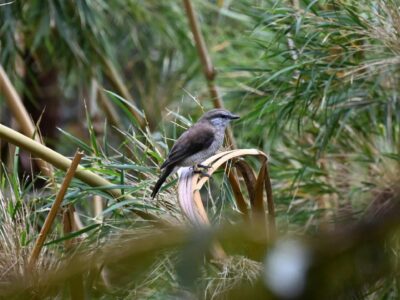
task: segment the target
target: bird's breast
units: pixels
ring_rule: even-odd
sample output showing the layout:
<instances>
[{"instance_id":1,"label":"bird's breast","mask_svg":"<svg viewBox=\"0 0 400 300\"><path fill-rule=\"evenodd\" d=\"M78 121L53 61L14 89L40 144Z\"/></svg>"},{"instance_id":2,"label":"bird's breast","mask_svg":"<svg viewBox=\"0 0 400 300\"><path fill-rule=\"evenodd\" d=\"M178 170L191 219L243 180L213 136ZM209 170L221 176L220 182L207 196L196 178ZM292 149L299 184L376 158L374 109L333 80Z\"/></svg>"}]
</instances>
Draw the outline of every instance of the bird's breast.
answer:
<instances>
[{"instance_id":1,"label":"bird's breast","mask_svg":"<svg viewBox=\"0 0 400 300\"><path fill-rule=\"evenodd\" d=\"M224 139L224 131L219 132L218 130L215 134L215 136L214 140L209 147L194 154L190 156L183 160L180 164L180 166L192 166L196 164L198 164L202 162L216 153L221 147L223 143Z\"/></svg>"}]
</instances>

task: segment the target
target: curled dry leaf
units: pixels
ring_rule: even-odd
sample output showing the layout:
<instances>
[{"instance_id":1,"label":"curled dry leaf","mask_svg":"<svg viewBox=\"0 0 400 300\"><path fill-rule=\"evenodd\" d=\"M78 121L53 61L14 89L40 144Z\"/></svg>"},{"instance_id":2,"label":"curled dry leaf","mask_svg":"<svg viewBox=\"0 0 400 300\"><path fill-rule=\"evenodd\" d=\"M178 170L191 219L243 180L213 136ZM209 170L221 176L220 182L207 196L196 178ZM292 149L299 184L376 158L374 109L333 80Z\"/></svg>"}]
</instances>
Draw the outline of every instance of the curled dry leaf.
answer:
<instances>
[{"instance_id":1,"label":"curled dry leaf","mask_svg":"<svg viewBox=\"0 0 400 300\"><path fill-rule=\"evenodd\" d=\"M239 149L229 151L221 152L204 161L202 165L210 166L208 173L211 177L216 170L222 167L229 161L233 161L232 167L225 170L228 174L229 181L238 207L243 216L245 222L250 222L262 230L266 239L268 233L270 238L274 236L275 226L275 219L274 206L272 196L272 190L267 165L267 155L261 151L254 149ZM191 223L197 226L208 226L210 222L202 201L200 191L203 185L211 178L194 173L192 168L186 167L178 170L179 178L178 197L181 208L184 214ZM244 159L249 156L257 156L260 160L261 166L258 175L249 164ZM236 173L242 176L247 189L248 201L246 201L246 195L241 190L239 180ZM265 205L264 190L266 191L267 205ZM264 208L268 207L268 212ZM250 204L251 210L248 209Z\"/></svg>"}]
</instances>

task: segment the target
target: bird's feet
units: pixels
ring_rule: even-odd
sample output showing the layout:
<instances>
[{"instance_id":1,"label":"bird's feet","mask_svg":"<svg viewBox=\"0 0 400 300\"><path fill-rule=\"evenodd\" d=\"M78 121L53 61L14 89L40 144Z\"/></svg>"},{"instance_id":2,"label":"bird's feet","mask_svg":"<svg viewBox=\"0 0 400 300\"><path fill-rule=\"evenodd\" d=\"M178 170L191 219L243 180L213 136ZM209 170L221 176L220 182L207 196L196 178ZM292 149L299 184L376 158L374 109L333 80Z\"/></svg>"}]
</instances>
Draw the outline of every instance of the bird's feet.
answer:
<instances>
[{"instance_id":1,"label":"bird's feet","mask_svg":"<svg viewBox=\"0 0 400 300\"><path fill-rule=\"evenodd\" d=\"M194 166L193 167L193 173L196 174L201 174L201 175L206 177L211 178L211 175L206 172L205 170L207 170L212 167L211 166L201 165L203 164L198 164Z\"/></svg>"},{"instance_id":2,"label":"bird's feet","mask_svg":"<svg viewBox=\"0 0 400 300\"><path fill-rule=\"evenodd\" d=\"M197 164L197 168L202 168L207 170L213 166L209 165Z\"/></svg>"}]
</instances>

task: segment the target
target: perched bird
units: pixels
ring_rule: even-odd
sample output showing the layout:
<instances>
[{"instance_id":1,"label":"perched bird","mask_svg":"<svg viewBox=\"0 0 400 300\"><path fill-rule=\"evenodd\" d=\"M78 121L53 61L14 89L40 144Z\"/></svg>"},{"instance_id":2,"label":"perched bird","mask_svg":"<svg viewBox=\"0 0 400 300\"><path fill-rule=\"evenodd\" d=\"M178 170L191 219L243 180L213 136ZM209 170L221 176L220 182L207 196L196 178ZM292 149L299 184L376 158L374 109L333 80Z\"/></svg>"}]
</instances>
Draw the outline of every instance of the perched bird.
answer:
<instances>
[{"instance_id":1,"label":"perched bird","mask_svg":"<svg viewBox=\"0 0 400 300\"><path fill-rule=\"evenodd\" d=\"M235 119L239 119L239 117L224 109L212 109L204 114L200 119L180 136L175 143L169 153L166 159L160 168L163 172L154 187L151 196L153 199L158 192L161 186L169 175L177 171L181 167L186 167L191 166L201 168L208 168L208 166L204 166L199 163L215 154L223 144L224 138L225 130L231 120Z\"/></svg>"}]
</instances>

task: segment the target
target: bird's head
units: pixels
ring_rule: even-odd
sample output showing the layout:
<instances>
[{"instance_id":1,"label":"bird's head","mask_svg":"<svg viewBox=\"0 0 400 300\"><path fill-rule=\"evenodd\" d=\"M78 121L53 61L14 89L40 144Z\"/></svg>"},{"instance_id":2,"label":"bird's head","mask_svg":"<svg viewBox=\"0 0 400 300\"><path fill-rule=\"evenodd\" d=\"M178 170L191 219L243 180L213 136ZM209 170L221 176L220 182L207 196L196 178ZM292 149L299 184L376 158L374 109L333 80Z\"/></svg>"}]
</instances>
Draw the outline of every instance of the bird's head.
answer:
<instances>
[{"instance_id":1,"label":"bird's head","mask_svg":"<svg viewBox=\"0 0 400 300\"><path fill-rule=\"evenodd\" d=\"M227 110L223 109L212 109L204 114L201 118L200 121L206 121L210 122L213 126L218 127L224 127L224 128L228 125L231 120L237 119L241 118L238 116L233 114Z\"/></svg>"}]
</instances>

